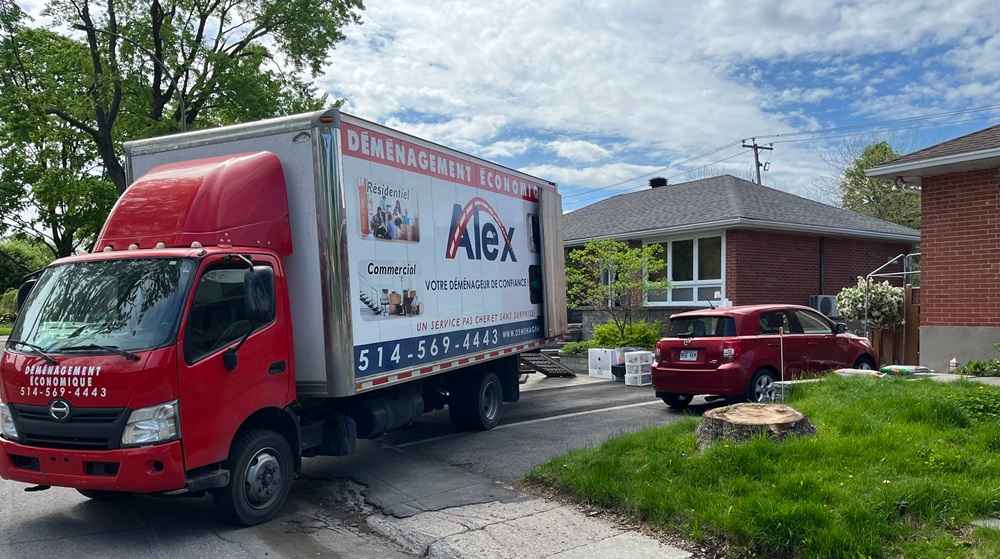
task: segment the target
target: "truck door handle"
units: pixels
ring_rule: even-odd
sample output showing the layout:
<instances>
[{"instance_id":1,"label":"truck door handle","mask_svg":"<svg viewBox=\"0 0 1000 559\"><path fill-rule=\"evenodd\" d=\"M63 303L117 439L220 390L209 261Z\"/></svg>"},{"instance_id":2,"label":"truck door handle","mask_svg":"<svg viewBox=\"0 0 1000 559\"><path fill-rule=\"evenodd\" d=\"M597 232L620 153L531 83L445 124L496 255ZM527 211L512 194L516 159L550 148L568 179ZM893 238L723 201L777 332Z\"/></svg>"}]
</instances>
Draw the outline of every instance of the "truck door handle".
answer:
<instances>
[{"instance_id":1,"label":"truck door handle","mask_svg":"<svg viewBox=\"0 0 1000 559\"><path fill-rule=\"evenodd\" d=\"M277 375L285 372L286 368L286 362L283 360L271 363L268 370L268 374Z\"/></svg>"}]
</instances>

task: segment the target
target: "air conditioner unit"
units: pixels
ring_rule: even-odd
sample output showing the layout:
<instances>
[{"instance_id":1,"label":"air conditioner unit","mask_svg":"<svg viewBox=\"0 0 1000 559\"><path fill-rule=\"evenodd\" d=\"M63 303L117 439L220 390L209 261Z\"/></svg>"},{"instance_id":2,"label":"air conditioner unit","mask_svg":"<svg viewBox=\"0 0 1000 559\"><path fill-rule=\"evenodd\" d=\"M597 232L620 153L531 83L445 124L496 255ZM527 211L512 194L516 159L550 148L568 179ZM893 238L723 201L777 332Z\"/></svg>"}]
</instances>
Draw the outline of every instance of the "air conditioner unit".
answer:
<instances>
[{"instance_id":1,"label":"air conditioner unit","mask_svg":"<svg viewBox=\"0 0 1000 559\"><path fill-rule=\"evenodd\" d=\"M836 300L836 296L830 295L814 295L810 297L809 306L810 306L830 318L839 318L839 314Z\"/></svg>"}]
</instances>

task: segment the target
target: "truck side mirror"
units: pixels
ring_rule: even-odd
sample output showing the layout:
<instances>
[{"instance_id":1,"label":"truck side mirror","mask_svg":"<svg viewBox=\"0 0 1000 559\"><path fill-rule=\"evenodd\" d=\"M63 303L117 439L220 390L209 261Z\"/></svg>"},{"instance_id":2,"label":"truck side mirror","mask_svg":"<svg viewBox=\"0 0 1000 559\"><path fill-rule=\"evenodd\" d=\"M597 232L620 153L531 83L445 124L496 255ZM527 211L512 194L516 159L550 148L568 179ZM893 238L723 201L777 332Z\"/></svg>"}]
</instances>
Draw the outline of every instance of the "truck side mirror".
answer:
<instances>
[{"instance_id":1,"label":"truck side mirror","mask_svg":"<svg viewBox=\"0 0 1000 559\"><path fill-rule=\"evenodd\" d=\"M273 270L267 266L255 266L246 272L244 279L245 301L245 312L247 320L256 325L265 324L273 320L275 312L275 299Z\"/></svg>"},{"instance_id":2,"label":"truck side mirror","mask_svg":"<svg viewBox=\"0 0 1000 559\"><path fill-rule=\"evenodd\" d=\"M15 305L15 312L19 313L38 280L37 276L28 279L20 285L17 291Z\"/></svg>"},{"instance_id":3,"label":"truck side mirror","mask_svg":"<svg viewBox=\"0 0 1000 559\"><path fill-rule=\"evenodd\" d=\"M835 325L835 333L839 334L846 333L847 331L847 327L846 323L841 322L837 322Z\"/></svg>"}]
</instances>

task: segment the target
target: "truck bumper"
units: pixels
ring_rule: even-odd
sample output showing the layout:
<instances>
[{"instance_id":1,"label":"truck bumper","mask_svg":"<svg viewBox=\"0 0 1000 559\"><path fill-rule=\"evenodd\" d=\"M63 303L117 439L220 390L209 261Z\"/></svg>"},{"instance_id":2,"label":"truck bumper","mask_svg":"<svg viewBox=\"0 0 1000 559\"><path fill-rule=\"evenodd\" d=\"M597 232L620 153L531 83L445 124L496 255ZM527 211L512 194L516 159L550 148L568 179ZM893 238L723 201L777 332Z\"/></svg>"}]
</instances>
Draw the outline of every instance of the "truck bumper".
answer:
<instances>
[{"instance_id":1,"label":"truck bumper","mask_svg":"<svg viewBox=\"0 0 1000 559\"><path fill-rule=\"evenodd\" d=\"M0 440L0 477L17 482L82 489L138 493L157 493L177 490L185 487L186 482L181 441L176 441L160 445L138 448L104 451L85 451L42 448L22 445L6 440Z\"/></svg>"}]
</instances>

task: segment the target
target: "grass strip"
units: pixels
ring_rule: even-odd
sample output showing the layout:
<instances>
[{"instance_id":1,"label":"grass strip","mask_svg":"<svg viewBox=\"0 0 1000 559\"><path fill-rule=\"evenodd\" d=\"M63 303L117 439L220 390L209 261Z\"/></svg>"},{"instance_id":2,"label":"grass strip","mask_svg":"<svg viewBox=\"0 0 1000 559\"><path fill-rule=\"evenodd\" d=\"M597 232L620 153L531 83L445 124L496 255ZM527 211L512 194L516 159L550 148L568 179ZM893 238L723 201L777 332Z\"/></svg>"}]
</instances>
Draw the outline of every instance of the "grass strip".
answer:
<instances>
[{"instance_id":1,"label":"grass strip","mask_svg":"<svg viewBox=\"0 0 1000 559\"><path fill-rule=\"evenodd\" d=\"M723 542L737 555L772 557L1000 557L1000 535L995 531L970 528L972 519L1000 514L1000 389L966 382L944 384L925 381L830 378L799 390L791 404L811 418L818 431L817 436L776 443L762 438L741 444L717 444L701 454L695 447L696 417L612 439L596 448L575 451L535 468L528 478L558 489L588 503L631 513L643 520L704 543Z\"/></svg>"}]
</instances>

